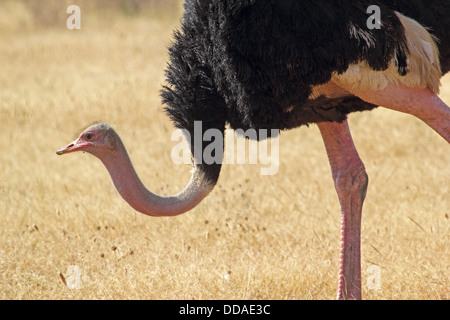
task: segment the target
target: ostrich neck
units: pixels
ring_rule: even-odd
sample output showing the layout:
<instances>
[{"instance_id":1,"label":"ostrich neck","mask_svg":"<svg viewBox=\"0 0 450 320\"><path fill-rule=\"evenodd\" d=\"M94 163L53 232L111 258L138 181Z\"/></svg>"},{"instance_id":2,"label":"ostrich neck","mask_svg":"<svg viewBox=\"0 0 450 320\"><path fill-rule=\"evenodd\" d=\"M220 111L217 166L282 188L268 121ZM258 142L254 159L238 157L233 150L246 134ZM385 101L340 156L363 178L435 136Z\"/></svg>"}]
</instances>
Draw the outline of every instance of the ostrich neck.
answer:
<instances>
[{"instance_id":1,"label":"ostrich neck","mask_svg":"<svg viewBox=\"0 0 450 320\"><path fill-rule=\"evenodd\" d=\"M186 187L179 193L171 196L160 196L149 191L143 184L139 178L133 166L126 150L119 138L115 149L100 157L99 157L107 169L118 192L128 204L136 210L144 214L152 216L172 216L181 214L193 208L206 197L213 187L203 176L199 170L195 166L190 180Z\"/></svg>"}]
</instances>

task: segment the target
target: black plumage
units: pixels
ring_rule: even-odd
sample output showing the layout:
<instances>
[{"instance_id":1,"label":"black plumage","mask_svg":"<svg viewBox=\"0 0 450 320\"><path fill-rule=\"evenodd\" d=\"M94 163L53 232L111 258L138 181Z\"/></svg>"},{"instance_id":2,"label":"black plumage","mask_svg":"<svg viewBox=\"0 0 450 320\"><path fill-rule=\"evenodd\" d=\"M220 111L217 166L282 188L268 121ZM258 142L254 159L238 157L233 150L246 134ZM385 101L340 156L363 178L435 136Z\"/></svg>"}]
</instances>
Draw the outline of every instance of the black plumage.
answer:
<instances>
[{"instance_id":1,"label":"black plumage","mask_svg":"<svg viewBox=\"0 0 450 320\"><path fill-rule=\"evenodd\" d=\"M395 1L363 0L359 1L241 0L186 0L181 30L176 32L170 51L170 60L167 70L167 84L162 91L162 97L168 114L178 128L186 129L193 135L194 121L202 121L203 130L214 128L224 131L226 124L235 129L287 129L323 121L344 121L350 112L369 110L377 107L354 96L349 96L333 99L323 97L313 100L308 99L313 86L327 83L334 72L340 73L345 72L350 64L364 61L374 70L386 70L391 59L396 58L399 76L408 73L408 49L403 26L393 11L398 11L426 26L438 40L443 71L447 72L450 67L450 50L449 45L450 13L448 0L425 1L399 0ZM367 27L368 14L366 9L371 5L380 6L382 29L371 29ZM216 182L220 169L220 164L209 165L201 164L201 168L212 182ZM371 41L352 31L352 27L370 34ZM191 148L195 147L191 140Z\"/></svg>"}]
</instances>

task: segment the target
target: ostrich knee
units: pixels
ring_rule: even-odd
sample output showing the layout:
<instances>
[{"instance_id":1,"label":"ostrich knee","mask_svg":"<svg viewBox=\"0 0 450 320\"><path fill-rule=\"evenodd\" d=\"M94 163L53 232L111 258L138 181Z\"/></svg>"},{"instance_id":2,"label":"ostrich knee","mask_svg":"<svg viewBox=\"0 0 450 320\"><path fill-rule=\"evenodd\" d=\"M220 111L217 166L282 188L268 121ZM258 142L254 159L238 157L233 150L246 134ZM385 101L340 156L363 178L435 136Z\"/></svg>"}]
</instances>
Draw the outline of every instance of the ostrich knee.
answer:
<instances>
[{"instance_id":1,"label":"ostrich knee","mask_svg":"<svg viewBox=\"0 0 450 320\"><path fill-rule=\"evenodd\" d=\"M369 179L364 166L362 162L361 162L348 168L341 169L334 178L334 180L336 191L341 201L342 201L349 197L358 196L362 202L365 198L366 193Z\"/></svg>"}]
</instances>

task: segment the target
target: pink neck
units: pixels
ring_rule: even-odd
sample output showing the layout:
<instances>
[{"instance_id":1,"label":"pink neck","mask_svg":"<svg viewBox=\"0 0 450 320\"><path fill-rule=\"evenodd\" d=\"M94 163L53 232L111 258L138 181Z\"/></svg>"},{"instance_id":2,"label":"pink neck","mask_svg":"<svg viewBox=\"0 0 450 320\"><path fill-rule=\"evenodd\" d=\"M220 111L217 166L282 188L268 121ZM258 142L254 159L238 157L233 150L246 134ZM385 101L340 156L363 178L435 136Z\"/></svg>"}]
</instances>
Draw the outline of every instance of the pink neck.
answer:
<instances>
[{"instance_id":1,"label":"pink neck","mask_svg":"<svg viewBox=\"0 0 450 320\"><path fill-rule=\"evenodd\" d=\"M172 216L181 214L195 207L212 190L212 186L204 180L198 170L194 170L191 178L188 184L182 191L175 195L169 196L160 196L151 192L143 185L136 172L133 166L125 148L120 140L115 149L99 157L107 169L118 192L128 204L136 210L144 214L152 216Z\"/></svg>"}]
</instances>

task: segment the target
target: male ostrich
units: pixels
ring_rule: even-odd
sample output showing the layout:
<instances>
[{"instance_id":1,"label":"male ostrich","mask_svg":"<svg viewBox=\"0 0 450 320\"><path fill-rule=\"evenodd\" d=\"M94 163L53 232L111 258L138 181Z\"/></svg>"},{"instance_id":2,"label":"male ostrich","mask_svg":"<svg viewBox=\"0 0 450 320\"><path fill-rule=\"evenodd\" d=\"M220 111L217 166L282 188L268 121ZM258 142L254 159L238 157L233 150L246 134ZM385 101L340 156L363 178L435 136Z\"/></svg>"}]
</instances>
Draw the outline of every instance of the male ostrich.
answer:
<instances>
[{"instance_id":1,"label":"male ostrich","mask_svg":"<svg viewBox=\"0 0 450 320\"><path fill-rule=\"evenodd\" d=\"M63 154L75 151L86 151L99 158L107 168L119 193L136 210L151 216L171 216L181 214L195 207L212 189L218 180L221 164L200 162L196 155L203 153L194 142L194 121L201 121L203 132L214 127L223 133L227 122L232 129L290 129L306 124L317 123L324 141L341 207L341 238L338 299L361 299L360 232L362 208L368 183L368 175L353 143L346 118L350 112L369 110L381 106L413 115L425 122L450 143L450 110L437 96L441 76L450 70L450 2L446 0L425 1L397 0L326 1L270 0L185 0L185 12L180 31L175 32L174 41L170 49L170 62L166 71L168 85L162 89L162 97L168 114L176 126L190 133L190 146L194 161L194 168L191 179L185 189L173 196L163 197L148 191L141 182L133 168L124 146L116 132L106 124L94 125L85 130L78 139L56 153ZM369 28L367 8L376 4L381 15L378 28Z\"/></svg>"}]
</instances>

